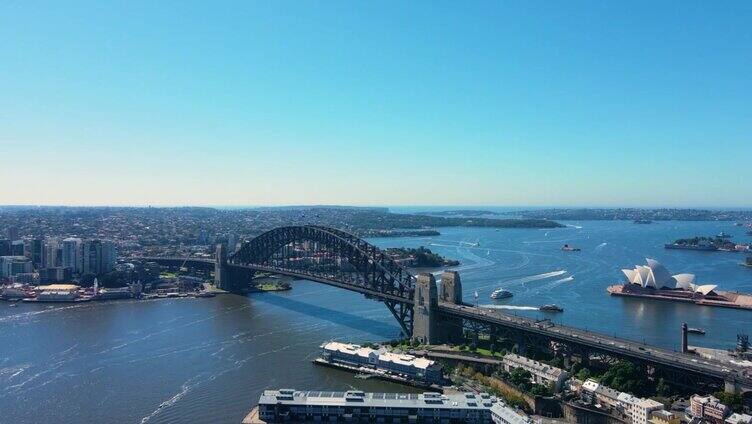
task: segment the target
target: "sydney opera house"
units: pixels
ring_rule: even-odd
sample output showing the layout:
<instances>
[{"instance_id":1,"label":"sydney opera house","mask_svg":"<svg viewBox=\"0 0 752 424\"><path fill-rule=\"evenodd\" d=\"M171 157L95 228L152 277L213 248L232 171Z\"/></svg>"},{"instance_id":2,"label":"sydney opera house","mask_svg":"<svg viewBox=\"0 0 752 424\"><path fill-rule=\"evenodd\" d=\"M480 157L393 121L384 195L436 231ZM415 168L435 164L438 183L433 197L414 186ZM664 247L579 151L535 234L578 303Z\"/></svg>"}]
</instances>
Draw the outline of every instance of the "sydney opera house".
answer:
<instances>
[{"instance_id":1,"label":"sydney opera house","mask_svg":"<svg viewBox=\"0 0 752 424\"><path fill-rule=\"evenodd\" d=\"M672 275L664 266L654 259L646 258L647 265L638 265L633 269L623 269L622 271L626 277L627 284L633 284L643 288L664 289L670 289L679 290L705 296L715 294L716 285L707 284L703 285L695 284L695 274L682 274Z\"/></svg>"},{"instance_id":2,"label":"sydney opera house","mask_svg":"<svg viewBox=\"0 0 752 424\"><path fill-rule=\"evenodd\" d=\"M717 285L707 284L701 285L695 283L695 276L691 274L682 274L672 275L664 266L654 259L646 259L647 265L638 265L631 269L622 269L627 280L622 284L609 286L607 290L611 295L649 299L682 302L708 306L716 306L752 310L752 295L743 294L736 292L717 291Z\"/></svg>"}]
</instances>

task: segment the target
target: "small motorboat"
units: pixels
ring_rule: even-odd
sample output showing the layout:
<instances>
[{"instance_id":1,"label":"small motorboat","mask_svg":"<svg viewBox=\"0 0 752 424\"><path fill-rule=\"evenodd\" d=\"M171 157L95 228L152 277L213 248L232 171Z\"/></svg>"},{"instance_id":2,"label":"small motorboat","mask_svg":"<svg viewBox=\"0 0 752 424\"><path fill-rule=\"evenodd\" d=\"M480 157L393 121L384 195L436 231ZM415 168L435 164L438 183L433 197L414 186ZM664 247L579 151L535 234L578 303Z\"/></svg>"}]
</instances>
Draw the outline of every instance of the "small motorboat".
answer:
<instances>
[{"instance_id":1,"label":"small motorboat","mask_svg":"<svg viewBox=\"0 0 752 424\"><path fill-rule=\"evenodd\" d=\"M563 308L560 307L554 304L547 304L540 307L539 310L549 312L564 312Z\"/></svg>"},{"instance_id":2,"label":"small motorboat","mask_svg":"<svg viewBox=\"0 0 752 424\"><path fill-rule=\"evenodd\" d=\"M577 252L582 250L579 248L573 247L567 244L566 244L560 249L563 251L568 251Z\"/></svg>"},{"instance_id":3,"label":"small motorboat","mask_svg":"<svg viewBox=\"0 0 752 424\"><path fill-rule=\"evenodd\" d=\"M703 335L706 333L704 329L700 328L696 328L691 327L687 328L687 330L688 333Z\"/></svg>"}]
</instances>

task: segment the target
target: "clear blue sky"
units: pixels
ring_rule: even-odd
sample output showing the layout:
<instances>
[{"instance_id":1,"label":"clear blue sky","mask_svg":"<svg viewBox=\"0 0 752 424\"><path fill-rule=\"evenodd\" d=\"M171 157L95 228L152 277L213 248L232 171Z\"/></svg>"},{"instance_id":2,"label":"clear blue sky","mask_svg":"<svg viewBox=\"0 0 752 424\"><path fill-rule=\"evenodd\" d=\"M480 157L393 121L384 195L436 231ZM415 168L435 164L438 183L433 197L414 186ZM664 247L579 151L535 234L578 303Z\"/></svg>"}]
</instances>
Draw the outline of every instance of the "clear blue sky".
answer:
<instances>
[{"instance_id":1,"label":"clear blue sky","mask_svg":"<svg viewBox=\"0 0 752 424\"><path fill-rule=\"evenodd\" d=\"M361 204L752 206L752 2L558 1L421 2L351 1L201 1L50 2L6 0L0 3L0 204L150 204L154 205Z\"/></svg>"}]
</instances>

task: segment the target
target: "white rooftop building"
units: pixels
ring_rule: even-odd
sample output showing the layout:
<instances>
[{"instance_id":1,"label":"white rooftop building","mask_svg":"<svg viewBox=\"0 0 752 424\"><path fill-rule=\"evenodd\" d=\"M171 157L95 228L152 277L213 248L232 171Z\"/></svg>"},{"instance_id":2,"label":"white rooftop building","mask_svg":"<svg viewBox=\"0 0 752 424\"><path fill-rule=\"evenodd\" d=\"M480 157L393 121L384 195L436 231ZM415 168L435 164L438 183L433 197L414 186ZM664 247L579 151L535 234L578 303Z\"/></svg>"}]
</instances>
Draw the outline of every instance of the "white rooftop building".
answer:
<instances>
[{"instance_id":1,"label":"white rooftop building","mask_svg":"<svg viewBox=\"0 0 752 424\"><path fill-rule=\"evenodd\" d=\"M443 378L443 367L438 363L432 360L407 354L392 352L384 348L374 349L354 344L348 344L333 341L326 343L321 346L325 359L335 363L342 363L354 366L361 366L365 365L431 382L440 382Z\"/></svg>"},{"instance_id":2,"label":"white rooftop building","mask_svg":"<svg viewBox=\"0 0 752 424\"><path fill-rule=\"evenodd\" d=\"M510 372L516 368L521 368L528 371L532 374L532 379L534 383L549 386L547 385L553 384L555 392L561 391L562 385L569 375L566 371L556 367L533 360L529 358L513 354L506 354L502 360L505 371Z\"/></svg>"},{"instance_id":3,"label":"white rooftop building","mask_svg":"<svg viewBox=\"0 0 752 424\"><path fill-rule=\"evenodd\" d=\"M493 424L491 408L498 402L496 398L484 393L445 394L433 393L414 394L410 393L368 393L356 390L335 392L325 391L299 391L292 389L264 390L258 402L258 415L262 422L271 423L375 422L386 423L396 422L427 423L458 423ZM497 408L497 417L501 413L511 421L494 421L498 423L519 424L526 424L531 422L509 415L507 411Z\"/></svg>"},{"instance_id":4,"label":"white rooftop building","mask_svg":"<svg viewBox=\"0 0 752 424\"><path fill-rule=\"evenodd\" d=\"M728 424L752 424L752 416L745 414L734 413L727 417L724 422Z\"/></svg>"},{"instance_id":5,"label":"white rooftop building","mask_svg":"<svg viewBox=\"0 0 752 424\"><path fill-rule=\"evenodd\" d=\"M601 384L592 379L588 379L582 385L582 396L584 400L597 404L605 408L616 411L634 424L647 424L650 417L651 412L658 410L664 409L664 405L651 399L643 399L624 392L619 391Z\"/></svg>"},{"instance_id":6,"label":"white rooftop building","mask_svg":"<svg viewBox=\"0 0 752 424\"><path fill-rule=\"evenodd\" d=\"M622 269L628 284L635 284L645 288L650 287L658 289L663 288L676 288L699 293L706 295L713 291L717 286L712 284L704 285L695 284L696 275L687 273L672 275L662 264L655 260L650 258L646 258L647 265L636 265L634 269Z\"/></svg>"},{"instance_id":7,"label":"white rooftop building","mask_svg":"<svg viewBox=\"0 0 752 424\"><path fill-rule=\"evenodd\" d=\"M491 417L494 424L533 424L533 420L529 417L521 414L499 401L494 404L491 408Z\"/></svg>"},{"instance_id":8,"label":"white rooftop building","mask_svg":"<svg viewBox=\"0 0 752 424\"><path fill-rule=\"evenodd\" d=\"M639 401L632 405L631 419L633 424L647 424L650 418L651 412L661 410L665 408L663 404L654 400L650 399L640 399Z\"/></svg>"}]
</instances>

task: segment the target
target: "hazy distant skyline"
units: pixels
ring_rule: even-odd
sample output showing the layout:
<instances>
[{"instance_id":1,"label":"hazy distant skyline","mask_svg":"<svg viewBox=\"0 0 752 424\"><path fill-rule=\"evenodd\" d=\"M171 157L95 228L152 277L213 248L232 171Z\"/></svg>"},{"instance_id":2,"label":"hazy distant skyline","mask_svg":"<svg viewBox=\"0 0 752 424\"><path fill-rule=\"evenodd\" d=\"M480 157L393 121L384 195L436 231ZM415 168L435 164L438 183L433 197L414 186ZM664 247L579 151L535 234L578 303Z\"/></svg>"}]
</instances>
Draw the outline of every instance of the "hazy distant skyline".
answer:
<instances>
[{"instance_id":1,"label":"hazy distant skyline","mask_svg":"<svg viewBox=\"0 0 752 424\"><path fill-rule=\"evenodd\" d=\"M31 2L10 0L0 5L0 204L97 205L378 205L752 207L752 107L752 2L474 2L172 2Z\"/></svg>"}]
</instances>

